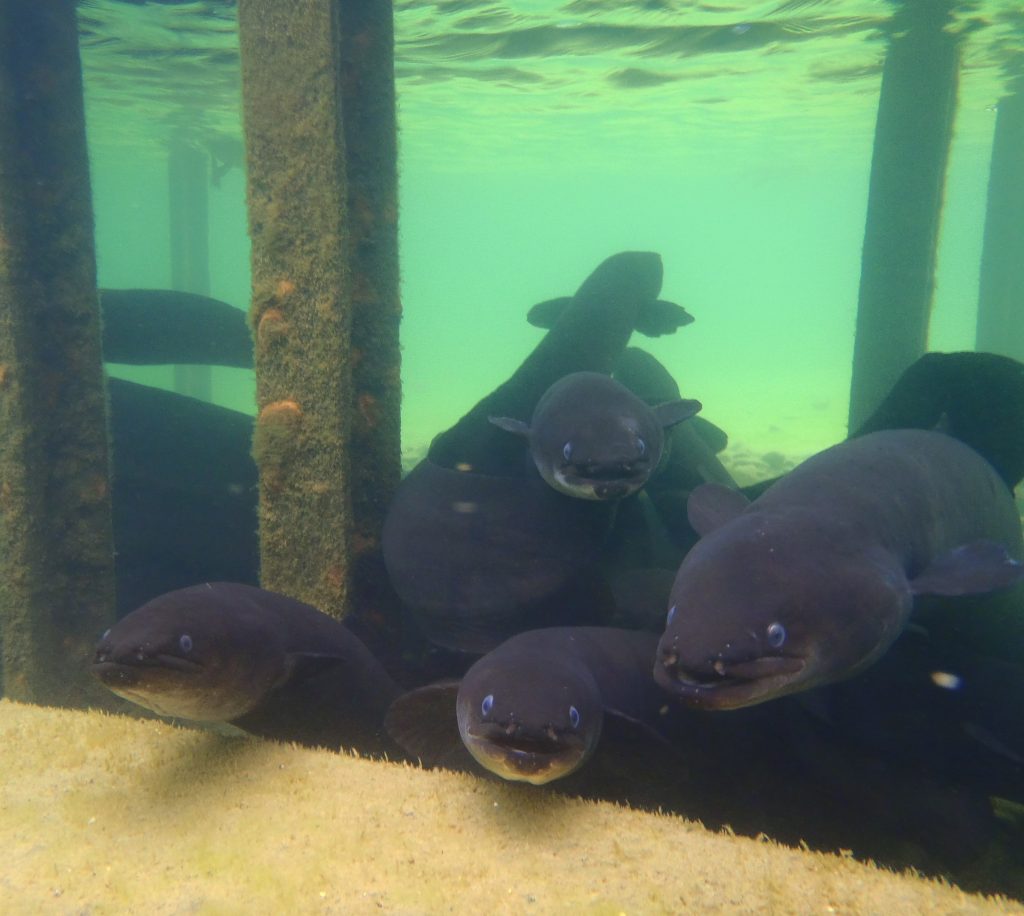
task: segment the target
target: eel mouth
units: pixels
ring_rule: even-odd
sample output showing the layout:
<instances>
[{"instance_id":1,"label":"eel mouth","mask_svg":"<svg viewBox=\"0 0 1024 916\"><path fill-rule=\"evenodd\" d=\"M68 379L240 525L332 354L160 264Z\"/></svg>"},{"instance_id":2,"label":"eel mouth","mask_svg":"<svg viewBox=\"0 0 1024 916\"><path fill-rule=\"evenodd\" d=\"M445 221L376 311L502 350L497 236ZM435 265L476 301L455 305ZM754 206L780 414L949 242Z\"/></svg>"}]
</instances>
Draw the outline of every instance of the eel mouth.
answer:
<instances>
[{"instance_id":1,"label":"eel mouth","mask_svg":"<svg viewBox=\"0 0 1024 916\"><path fill-rule=\"evenodd\" d=\"M107 689L126 700L165 717L208 722L228 722L250 711L255 706L247 685L217 682L218 669L171 655L157 655L139 659L133 656L128 660L118 661L97 659L91 666L93 673Z\"/></svg>"},{"instance_id":2,"label":"eel mouth","mask_svg":"<svg viewBox=\"0 0 1024 916\"><path fill-rule=\"evenodd\" d=\"M508 736L504 729L490 729L464 735L464 744L479 764L505 780L527 782L534 785L542 785L568 775L582 764L589 750L584 742L574 737L566 736Z\"/></svg>"},{"instance_id":3,"label":"eel mouth","mask_svg":"<svg viewBox=\"0 0 1024 916\"><path fill-rule=\"evenodd\" d=\"M188 675L198 673L204 669L202 665L195 661L168 654L145 655L141 653L114 659L110 653L98 651L91 666L92 673L108 686L135 686L142 682L153 672L171 672Z\"/></svg>"},{"instance_id":4,"label":"eel mouth","mask_svg":"<svg viewBox=\"0 0 1024 916\"><path fill-rule=\"evenodd\" d=\"M639 469L621 465L601 466L589 466L584 468L569 466L555 472L555 478L563 492L581 498L600 500L618 499L630 495L643 487L650 475L650 469L646 467Z\"/></svg>"},{"instance_id":5,"label":"eel mouth","mask_svg":"<svg viewBox=\"0 0 1024 916\"><path fill-rule=\"evenodd\" d=\"M707 709L730 709L754 705L794 691L806 679L807 659L795 656L772 655L730 662L720 659L711 662L711 673L696 673L688 670L680 664L678 653L672 650L662 652L654 668L654 677L659 686L691 707Z\"/></svg>"}]
</instances>

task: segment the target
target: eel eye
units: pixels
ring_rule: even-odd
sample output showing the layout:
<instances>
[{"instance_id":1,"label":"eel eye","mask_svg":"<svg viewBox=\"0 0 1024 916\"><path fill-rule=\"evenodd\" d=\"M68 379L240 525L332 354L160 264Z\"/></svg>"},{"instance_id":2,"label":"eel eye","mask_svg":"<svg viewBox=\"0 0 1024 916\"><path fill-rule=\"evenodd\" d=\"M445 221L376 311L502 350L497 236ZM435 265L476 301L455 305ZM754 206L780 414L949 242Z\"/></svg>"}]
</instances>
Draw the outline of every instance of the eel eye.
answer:
<instances>
[{"instance_id":1,"label":"eel eye","mask_svg":"<svg viewBox=\"0 0 1024 916\"><path fill-rule=\"evenodd\" d=\"M647 446L645 441L642 437L637 437L637 448L638 452L641 457L645 456L647 452Z\"/></svg>"},{"instance_id":2,"label":"eel eye","mask_svg":"<svg viewBox=\"0 0 1024 916\"><path fill-rule=\"evenodd\" d=\"M182 634L179 639L179 648L184 653L188 653L192 651L193 645L193 641L190 635L186 634Z\"/></svg>"},{"instance_id":3,"label":"eel eye","mask_svg":"<svg viewBox=\"0 0 1024 916\"><path fill-rule=\"evenodd\" d=\"M787 635L785 627L780 622L773 622L766 628L767 641L770 647L777 649L781 647L786 641Z\"/></svg>"},{"instance_id":4,"label":"eel eye","mask_svg":"<svg viewBox=\"0 0 1024 916\"><path fill-rule=\"evenodd\" d=\"M563 448L562 452L564 460L568 462L571 461L572 451L572 446L571 442L566 442Z\"/></svg>"},{"instance_id":5,"label":"eel eye","mask_svg":"<svg viewBox=\"0 0 1024 916\"><path fill-rule=\"evenodd\" d=\"M673 605L667 613L666 622L666 626L670 626L672 622L676 613L676 605Z\"/></svg>"},{"instance_id":6,"label":"eel eye","mask_svg":"<svg viewBox=\"0 0 1024 916\"><path fill-rule=\"evenodd\" d=\"M569 720L571 725L574 729L579 727L581 717L578 709L574 706L570 706L569 711Z\"/></svg>"},{"instance_id":7,"label":"eel eye","mask_svg":"<svg viewBox=\"0 0 1024 916\"><path fill-rule=\"evenodd\" d=\"M493 708L494 700L493 695L490 694L485 696L481 704L481 711L484 716L488 716Z\"/></svg>"}]
</instances>

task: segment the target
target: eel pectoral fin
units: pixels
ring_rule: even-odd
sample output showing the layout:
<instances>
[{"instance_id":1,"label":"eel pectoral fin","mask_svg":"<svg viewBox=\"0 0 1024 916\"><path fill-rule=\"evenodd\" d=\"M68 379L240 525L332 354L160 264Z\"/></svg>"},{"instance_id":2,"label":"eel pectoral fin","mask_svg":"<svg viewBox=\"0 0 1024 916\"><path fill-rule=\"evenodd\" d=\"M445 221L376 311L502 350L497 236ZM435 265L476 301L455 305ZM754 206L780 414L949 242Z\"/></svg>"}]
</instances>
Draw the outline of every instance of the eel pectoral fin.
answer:
<instances>
[{"instance_id":1,"label":"eel pectoral fin","mask_svg":"<svg viewBox=\"0 0 1024 916\"><path fill-rule=\"evenodd\" d=\"M693 489L687 501L687 517L692 528L702 537L736 517L749 505L749 500L740 492L718 483L704 483Z\"/></svg>"},{"instance_id":2,"label":"eel pectoral fin","mask_svg":"<svg viewBox=\"0 0 1024 916\"><path fill-rule=\"evenodd\" d=\"M530 436L530 428L529 424L523 421L508 417L502 417L490 416L488 419L490 423L507 432L527 438Z\"/></svg>"},{"instance_id":3,"label":"eel pectoral fin","mask_svg":"<svg viewBox=\"0 0 1024 916\"><path fill-rule=\"evenodd\" d=\"M983 593L1008 587L1024 579L1024 564L1013 558L1003 546L990 540L977 540L957 547L938 555L920 574L910 581L912 593L951 596Z\"/></svg>"},{"instance_id":4,"label":"eel pectoral fin","mask_svg":"<svg viewBox=\"0 0 1024 916\"><path fill-rule=\"evenodd\" d=\"M460 682L453 680L439 682L407 692L393 702L385 716L384 725L390 737L411 756L418 759L425 768L442 767L471 770L475 768L472 758L462 742L456 714L456 702Z\"/></svg>"}]
</instances>

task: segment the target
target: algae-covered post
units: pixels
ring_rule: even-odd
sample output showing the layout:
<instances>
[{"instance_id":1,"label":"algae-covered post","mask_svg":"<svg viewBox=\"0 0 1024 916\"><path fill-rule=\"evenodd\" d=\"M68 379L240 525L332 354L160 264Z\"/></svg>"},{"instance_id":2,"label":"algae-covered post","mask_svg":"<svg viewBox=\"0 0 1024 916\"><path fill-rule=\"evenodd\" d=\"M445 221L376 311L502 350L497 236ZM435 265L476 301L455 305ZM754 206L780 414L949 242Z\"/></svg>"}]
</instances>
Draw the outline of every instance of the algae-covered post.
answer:
<instances>
[{"instance_id":1,"label":"algae-covered post","mask_svg":"<svg viewBox=\"0 0 1024 916\"><path fill-rule=\"evenodd\" d=\"M174 137L168 146L168 173L171 285L174 290L204 295L210 294L208 196L209 155L182 138ZM209 365L176 365L174 369L174 389L179 393L209 401L212 393L212 371Z\"/></svg>"},{"instance_id":2,"label":"algae-covered post","mask_svg":"<svg viewBox=\"0 0 1024 916\"><path fill-rule=\"evenodd\" d=\"M849 429L857 429L883 399L903 370L925 352L934 284L934 271L947 164L957 97L959 58L958 36L948 31L955 0L903 0L890 25L892 31L883 72L876 125L863 251L850 398Z\"/></svg>"},{"instance_id":3,"label":"algae-covered post","mask_svg":"<svg viewBox=\"0 0 1024 916\"><path fill-rule=\"evenodd\" d=\"M314 0L285 5L271 0L240 0L239 11L253 271L252 325L255 337L258 410L253 449L260 471L261 576L264 586L291 595L337 616L345 613L355 596L379 587L379 534L384 512L400 473L398 320L392 14L390 2Z\"/></svg>"},{"instance_id":4,"label":"algae-covered post","mask_svg":"<svg viewBox=\"0 0 1024 916\"><path fill-rule=\"evenodd\" d=\"M349 447L353 460L350 466L352 526L351 579L356 599L379 606L384 594L390 594L380 556L380 538L386 512L401 475L400 399L401 395L399 329L401 314L398 266L397 135L394 74L393 8L391 0L348 0L340 1L342 70L341 94L348 193L349 250L351 277L351 370L355 402Z\"/></svg>"},{"instance_id":5,"label":"algae-covered post","mask_svg":"<svg viewBox=\"0 0 1024 916\"><path fill-rule=\"evenodd\" d=\"M1024 324L1021 320L1021 307L1024 302L1024 77L1011 83L1010 92L998 102L991 159L983 249L981 263L976 339L976 349L1024 360Z\"/></svg>"},{"instance_id":6,"label":"algae-covered post","mask_svg":"<svg viewBox=\"0 0 1024 916\"><path fill-rule=\"evenodd\" d=\"M114 597L112 525L108 478L108 451L90 189L75 8L74 0L10 0L0 6L0 624L3 641L3 686L6 696L31 701L80 705L101 694L87 670L95 640L113 619Z\"/></svg>"}]
</instances>

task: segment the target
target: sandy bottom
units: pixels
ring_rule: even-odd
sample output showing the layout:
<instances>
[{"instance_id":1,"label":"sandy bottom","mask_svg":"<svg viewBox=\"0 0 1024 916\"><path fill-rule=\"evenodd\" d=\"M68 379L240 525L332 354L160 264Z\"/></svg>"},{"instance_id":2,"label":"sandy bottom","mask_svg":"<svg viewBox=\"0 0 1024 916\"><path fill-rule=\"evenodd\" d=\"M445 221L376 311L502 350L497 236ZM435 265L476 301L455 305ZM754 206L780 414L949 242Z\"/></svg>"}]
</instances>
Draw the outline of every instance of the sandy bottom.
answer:
<instances>
[{"instance_id":1,"label":"sandy bottom","mask_svg":"<svg viewBox=\"0 0 1024 916\"><path fill-rule=\"evenodd\" d=\"M684 819L569 799L527 787L493 784L473 777L179 728L164 723L99 713L40 708L0 701L0 850L0 911L7 913L464 913L877 913L892 914L1024 912L1005 900L973 896L940 882L888 872L847 858L798 850L706 830Z\"/></svg>"}]
</instances>

